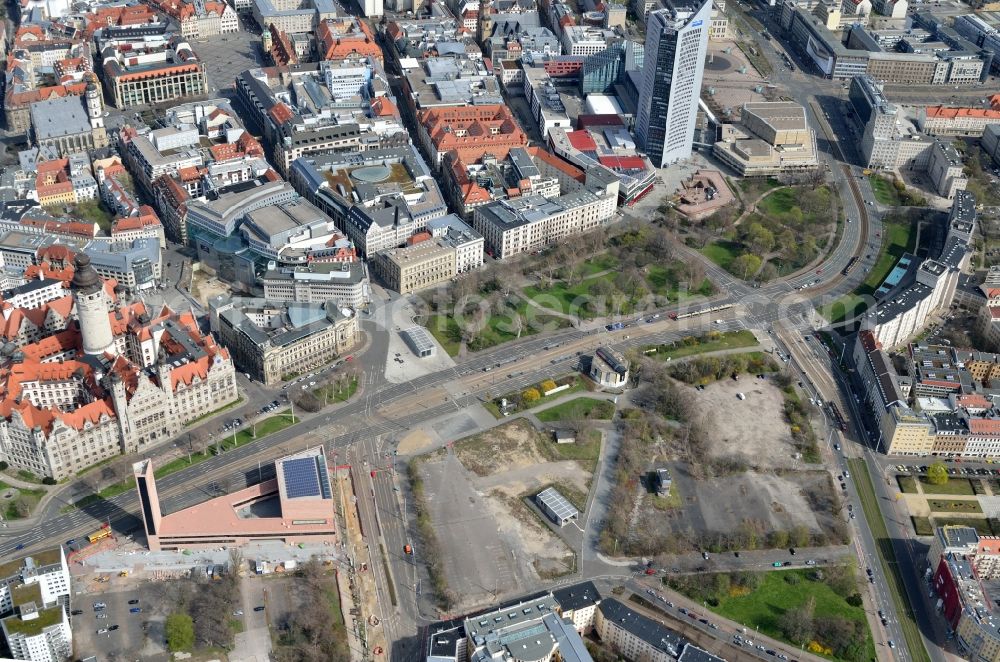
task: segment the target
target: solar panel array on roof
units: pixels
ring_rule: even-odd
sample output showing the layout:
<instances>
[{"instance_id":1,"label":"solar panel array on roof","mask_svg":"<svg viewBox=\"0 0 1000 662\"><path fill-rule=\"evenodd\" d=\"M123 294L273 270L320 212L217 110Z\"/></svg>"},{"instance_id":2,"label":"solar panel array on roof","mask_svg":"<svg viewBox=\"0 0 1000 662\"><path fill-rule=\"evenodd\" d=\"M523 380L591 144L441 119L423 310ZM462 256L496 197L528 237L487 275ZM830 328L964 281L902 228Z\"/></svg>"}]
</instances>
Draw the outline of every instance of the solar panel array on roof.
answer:
<instances>
[{"instance_id":1,"label":"solar panel array on roof","mask_svg":"<svg viewBox=\"0 0 1000 662\"><path fill-rule=\"evenodd\" d=\"M282 463L282 468L287 496L291 498L308 497L317 497L330 498L330 488L327 476L318 463L322 458L311 457L289 459Z\"/></svg>"}]
</instances>

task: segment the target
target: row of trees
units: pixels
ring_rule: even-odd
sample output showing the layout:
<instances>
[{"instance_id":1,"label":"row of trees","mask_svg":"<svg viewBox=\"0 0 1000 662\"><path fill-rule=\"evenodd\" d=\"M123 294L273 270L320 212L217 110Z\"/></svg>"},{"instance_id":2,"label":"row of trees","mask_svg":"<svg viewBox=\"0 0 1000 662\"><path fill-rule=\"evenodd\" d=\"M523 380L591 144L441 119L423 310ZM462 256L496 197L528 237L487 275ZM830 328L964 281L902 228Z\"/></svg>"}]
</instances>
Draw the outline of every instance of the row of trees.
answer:
<instances>
[{"instance_id":1,"label":"row of trees","mask_svg":"<svg viewBox=\"0 0 1000 662\"><path fill-rule=\"evenodd\" d=\"M773 361L767 357L759 354L749 353L743 353L718 356L708 356L698 357L674 364L669 371L669 376L688 384L703 384L729 377L733 374L775 372L777 368Z\"/></svg>"}]
</instances>

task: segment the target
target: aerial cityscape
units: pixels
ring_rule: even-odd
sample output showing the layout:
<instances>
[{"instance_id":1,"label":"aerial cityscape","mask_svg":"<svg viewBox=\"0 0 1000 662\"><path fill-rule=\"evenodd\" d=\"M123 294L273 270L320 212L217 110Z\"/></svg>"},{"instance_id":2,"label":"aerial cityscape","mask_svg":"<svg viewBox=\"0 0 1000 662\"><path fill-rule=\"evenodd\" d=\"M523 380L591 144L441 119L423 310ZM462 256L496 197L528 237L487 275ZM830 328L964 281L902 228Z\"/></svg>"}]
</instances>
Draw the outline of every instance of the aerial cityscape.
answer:
<instances>
[{"instance_id":1,"label":"aerial cityscape","mask_svg":"<svg viewBox=\"0 0 1000 662\"><path fill-rule=\"evenodd\" d=\"M13 0L2 4L3 107L0 135L0 660L39 662L753 662L1000 662L1000 1L965 0Z\"/></svg>"}]
</instances>

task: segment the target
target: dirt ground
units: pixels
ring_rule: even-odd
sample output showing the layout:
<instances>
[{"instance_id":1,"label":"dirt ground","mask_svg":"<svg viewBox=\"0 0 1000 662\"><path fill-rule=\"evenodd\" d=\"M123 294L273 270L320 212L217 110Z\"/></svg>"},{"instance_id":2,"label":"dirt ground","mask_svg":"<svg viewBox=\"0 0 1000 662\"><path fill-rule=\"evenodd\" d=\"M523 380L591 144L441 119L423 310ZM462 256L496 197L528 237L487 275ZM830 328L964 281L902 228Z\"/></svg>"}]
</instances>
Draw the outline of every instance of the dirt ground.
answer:
<instances>
[{"instance_id":1,"label":"dirt ground","mask_svg":"<svg viewBox=\"0 0 1000 662\"><path fill-rule=\"evenodd\" d=\"M738 456L751 466L760 466L763 461L770 467L797 467L801 464L794 459L795 450L789 427L784 418L782 392L767 380L761 380L752 375L741 375L739 381L723 379L706 386L705 391L696 391L696 398L709 426L710 452L711 457ZM740 391L745 394L746 400L740 400L737 395ZM713 415L713 412L725 412L725 415Z\"/></svg>"},{"instance_id":2,"label":"dirt ground","mask_svg":"<svg viewBox=\"0 0 1000 662\"><path fill-rule=\"evenodd\" d=\"M455 453L464 466L478 476L487 476L498 473L536 465L547 461L538 449L540 435L528 421L520 419L506 425L500 426L461 441L455 445Z\"/></svg>"},{"instance_id":3,"label":"dirt ground","mask_svg":"<svg viewBox=\"0 0 1000 662\"><path fill-rule=\"evenodd\" d=\"M420 464L429 510L444 558L445 574L452 589L461 587L462 607L479 606L530 588L540 579L552 578L575 570L576 556L568 545L540 519L540 515L522 499L548 485L562 486L584 503L592 475L576 460L547 461L538 444L551 442L527 421L517 420L457 442L445 454L438 450ZM472 555L465 553L471 540L482 553ZM407 441L415 445L423 440L417 437Z\"/></svg>"},{"instance_id":4,"label":"dirt ground","mask_svg":"<svg viewBox=\"0 0 1000 662\"><path fill-rule=\"evenodd\" d=\"M227 295L231 294L231 289L223 282L216 277L201 271L194 271L192 278L191 294L207 308L209 299L217 295L222 294Z\"/></svg>"},{"instance_id":5,"label":"dirt ground","mask_svg":"<svg viewBox=\"0 0 1000 662\"><path fill-rule=\"evenodd\" d=\"M696 530L720 532L733 531L746 519L750 518L762 522L767 530L787 530L801 525L816 533L823 531L825 523L822 514L814 513L810 492L829 490L829 476L825 471L798 472L779 475L751 472L701 481L691 481L686 473L679 471L677 478L681 483L681 491L685 498L685 508L670 526L690 526Z\"/></svg>"}]
</instances>

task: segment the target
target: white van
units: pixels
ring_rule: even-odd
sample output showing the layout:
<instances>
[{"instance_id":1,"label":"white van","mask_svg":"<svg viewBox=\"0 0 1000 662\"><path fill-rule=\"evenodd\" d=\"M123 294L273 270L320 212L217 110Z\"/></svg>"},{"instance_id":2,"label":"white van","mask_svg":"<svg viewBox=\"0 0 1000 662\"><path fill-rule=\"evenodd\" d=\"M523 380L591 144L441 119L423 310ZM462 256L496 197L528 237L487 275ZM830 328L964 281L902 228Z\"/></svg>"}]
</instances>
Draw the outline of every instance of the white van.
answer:
<instances>
[{"instance_id":1,"label":"white van","mask_svg":"<svg viewBox=\"0 0 1000 662\"><path fill-rule=\"evenodd\" d=\"M741 400L745 400L746 398L745 394L741 392L739 392L738 394L737 392L737 397Z\"/></svg>"}]
</instances>

